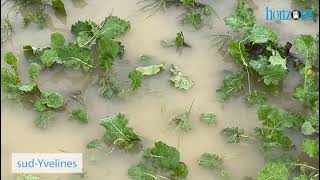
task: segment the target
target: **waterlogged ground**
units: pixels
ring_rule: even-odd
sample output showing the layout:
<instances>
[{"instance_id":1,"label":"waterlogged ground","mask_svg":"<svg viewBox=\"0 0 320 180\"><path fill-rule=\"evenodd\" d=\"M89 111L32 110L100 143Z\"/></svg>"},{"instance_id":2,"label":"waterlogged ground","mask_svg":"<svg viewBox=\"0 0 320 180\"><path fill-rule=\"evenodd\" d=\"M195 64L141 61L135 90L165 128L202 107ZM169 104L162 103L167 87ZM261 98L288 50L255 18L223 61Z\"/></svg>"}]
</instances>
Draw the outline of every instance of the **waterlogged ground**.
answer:
<instances>
[{"instance_id":1,"label":"waterlogged ground","mask_svg":"<svg viewBox=\"0 0 320 180\"><path fill-rule=\"evenodd\" d=\"M75 5L70 1L65 1L68 16L63 22L53 16L53 27L49 29L40 30L35 27L22 28L20 16L15 21L15 33L12 39L12 43L8 42L2 49L1 58L6 51L12 51L19 56L19 73L25 75L22 79L27 80L27 63L22 54L22 45L31 44L37 47L44 47L49 45L51 33L57 31L63 33L68 40L73 40L70 30L71 25L78 20L90 20L100 22L111 13L131 21L132 28L129 33L119 40L126 46L125 57L114 67L114 71L120 75L122 81L127 80L127 74L134 68L139 56L143 54L149 54L166 63L167 67L172 63L180 67L183 72L195 81L194 87L186 92L178 91L169 84L169 72L165 71L159 75L150 78L146 78L141 89L123 101L112 101L101 98L96 87L87 88L85 92L86 102L90 119L88 125L82 125L68 120L66 114L60 114L51 127L45 130L36 129L33 122L37 115L32 109L27 109L19 105L3 102L1 110L1 151L1 179L10 180L15 178L11 171L11 153L29 153L38 152L49 153L66 152L83 153L84 161L84 170L88 179L93 180L107 179L114 180L128 180L127 169L139 160L139 154L132 154L120 151L115 151L107 157L103 155L111 149L100 152L87 150L85 146L91 140L102 136L105 129L98 125L100 119L113 113L121 112L126 114L130 121L130 125L142 138L144 147L151 147L155 141L161 140L169 145L177 147L181 154L181 158L189 167L188 180L220 179L215 174L197 166L197 160L203 152L215 153L225 157L225 167L234 180L238 180L248 176L254 177L263 166L264 160L257 143L225 144L219 134L220 130L225 127L238 126L252 132L255 127L259 126L256 116L256 108L247 106L243 97L233 100L229 103L219 103L215 90L221 85L225 70L233 70L237 68L228 57L225 58L212 47L207 35L225 33L227 29L221 19L232 14L236 5L236 1L227 0L223 1L214 0L210 2L220 16L220 20L214 19L213 28L194 31L180 24L178 16L182 13L182 9L169 9L166 13L160 12L145 21L147 14L138 11L137 0L88 0L86 4ZM83 88L88 80L79 72L56 68L51 71L42 73L39 80L41 88L48 90L57 90L66 95L73 91ZM301 33L314 34L319 31L318 24L291 21L283 22L265 22L265 1L260 0L249 3L254 9L257 18L260 23L269 24L279 35L280 40L285 43ZM168 126L168 121L176 114L188 109L194 98L195 100L192 111L191 118L194 128L189 134L182 134L178 132L171 133L172 127ZM193 48L183 50L182 54L177 53L174 48L165 49L161 47L159 41L163 39L174 38L177 31L183 31L186 40ZM199 122L201 112L211 112L217 115L218 121L217 126L209 127ZM41 174L40 177L46 180L71 180L82 179L76 174L55 174L47 175ZM269 6L291 8L287 1L278 0L268 3ZM293 88L285 88L297 83L297 79L293 76L284 87L284 92L291 92Z\"/></svg>"}]
</instances>

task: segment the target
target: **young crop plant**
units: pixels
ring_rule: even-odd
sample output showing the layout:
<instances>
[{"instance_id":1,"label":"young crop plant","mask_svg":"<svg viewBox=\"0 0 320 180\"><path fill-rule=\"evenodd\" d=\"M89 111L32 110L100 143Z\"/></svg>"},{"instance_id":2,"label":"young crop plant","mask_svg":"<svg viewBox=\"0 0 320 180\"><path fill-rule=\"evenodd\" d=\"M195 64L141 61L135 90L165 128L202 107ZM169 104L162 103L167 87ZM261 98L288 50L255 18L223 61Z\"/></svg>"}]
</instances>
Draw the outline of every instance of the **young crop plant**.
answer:
<instances>
[{"instance_id":1,"label":"young crop plant","mask_svg":"<svg viewBox=\"0 0 320 180\"><path fill-rule=\"evenodd\" d=\"M146 11L151 11L151 15L150 13L146 18L148 18L155 14L156 12L161 10L165 11L169 8L179 6L184 7L185 11L182 15L181 23L184 25L188 25L194 29L198 30L207 25L210 27L213 16L217 16L217 14L211 6L200 2L197 0L143 0L138 2L144 4L143 7L139 10Z\"/></svg>"},{"instance_id":2,"label":"young crop plant","mask_svg":"<svg viewBox=\"0 0 320 180\"><path fill-rule=\"evenodd\" d=\"M199 159L198 161L198 165L208 170L213 171L223 178L224 179L229 179L230 175L226 170L225 170L223 162L223 158L222 158L216 154L207 153L203 153Z\"/></svg>"},{"instance_id":3,"label":"young crop plant","mask_svg":"<svg viewBox=\"0 0 320 180\"><path fill-rule=\"evenodd\" d=\"M172 179L176 180L185 179L188 174L188 168L186 164L180 160L180 155L179 151L175 148L168 145L160 141L155 143L153 148L149 148L145 150L142 156L141 161L136 164L131 166L128 170L128 175L132 180L151 179L167 180Z\"/></svg>"}]
</instances>

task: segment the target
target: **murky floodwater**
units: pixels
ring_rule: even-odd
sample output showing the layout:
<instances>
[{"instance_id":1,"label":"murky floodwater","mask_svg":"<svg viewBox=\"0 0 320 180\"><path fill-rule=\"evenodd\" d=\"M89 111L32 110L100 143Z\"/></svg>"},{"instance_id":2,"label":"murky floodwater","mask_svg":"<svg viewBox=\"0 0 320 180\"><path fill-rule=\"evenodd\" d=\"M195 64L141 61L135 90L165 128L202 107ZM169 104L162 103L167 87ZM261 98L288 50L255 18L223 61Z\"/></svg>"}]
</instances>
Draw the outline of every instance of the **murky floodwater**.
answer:
<instances>
[{"instance_id":1,"label":"murky floodwater","mask_svg":"<svg viewBox=\"0 0 320 180\"><path fill-rule=\"evenodd\" d=\"M37 115L33 110L28 110L18 105L7 103L2 103L1 116L2 139L1 150L2 178L6 180L14 179L11 169L11 152L29 152L82 152L84 157L84 170L90 180L108 179L113 180L128 180L127 171L128 167L138 161L140 154L130 154L120 151L115 151L106 158L103 154L111 150L106 148L105 152L89 151L85 147L88 142L103 135L105 129L98 125L100 119L110 114L120 112L125 113L130 121L130 125L142 138L144 147L151 147L155 141L161 141L178 148L181 154L181 158L189 167L188 180L220 179L219 177L197 165L197 160L203 152L215 153L225 157L225 167L232 175L232 179L237 180L247 176L255 177L259 169L263 167L264 160L257 144L225 144L219 134L220 130L225 127L238 126L250 132L259 125L257 121L255 108L247 106L243 98L234 99L229 103L222 103L218 101L215 90L219 87L224 76L224 70L236 70L236 66L219 54L215 48L210 48L212 42L208 41L208 35L223 33L227 30L222 19L234 12L236 1L208 1L215 9L221 18L214 19L213 28L196 31L180 25L178 16L183 12L179 9L169 9L166 13L160 12L148 19L143 18L148 14L138 11L139 7L136 0L88 0L86 6L76 5L69 1L65 1L68 15L64 25L60 20L53 17L54 28L39 30L34 26L23 30L19 16L15 23L15 33L12 39L12 44L8 42L2 50L1 57L5 51L14 51L19 57L19 71L23 80L27 79L27 63L22 54L22 45L31 44L37 47L49 46L51 33L57 31L63 33L68 40L73 40L70 30L71 25L77 21L89 19L96 22L100 22L111 13L131 21L131 31L119 40L126 46L125 56L114 68L115 73L124 74L121 80L125 82L127 73L134 68L139 56L143 54L150 54L165 62L167 67L172 63L180 67L183 72L195 81L195 85L191 90L184 92L175 89L169 83L169 73L166 71L154 77L146 78L141 89L123 101L108 101L99 96L97 88L93 87L87 88L85 92L86 103L90 119L88 125L82 125L68 120L66 114L60 114L49 129L43 130L36 129L33 122ZM83 88L86 80L82 74L76 71L65 70L57 68L48 72L44 72L40 75L39 84L44 90L56 90L62 92L66 95L73 91ZM268 24L279 33L280 40L284 43L301 33L313 33L318 32L318 24L297 22L265 22L265 1L255 1L255 13L259 23ZM170 134L171 129L168 122L173 113L185 111L189 106L195 98L191 118L194 128L188 135L177 132ZM187 43L191 45L192 49L184 49L182 54L177 53L174 49L165 49L160 46L159 40L175 37L177 31L183 31ZM218 116L218 126L209 127L199 122L201 112L212 112ZM44 179L76 180L80 179L80 175L60 174L42 175L38 176ZM290 7L286 1L279 0L268 3L277 7ZM98 160L93 162L93 158Z\"/></svg>"}]
</instances>

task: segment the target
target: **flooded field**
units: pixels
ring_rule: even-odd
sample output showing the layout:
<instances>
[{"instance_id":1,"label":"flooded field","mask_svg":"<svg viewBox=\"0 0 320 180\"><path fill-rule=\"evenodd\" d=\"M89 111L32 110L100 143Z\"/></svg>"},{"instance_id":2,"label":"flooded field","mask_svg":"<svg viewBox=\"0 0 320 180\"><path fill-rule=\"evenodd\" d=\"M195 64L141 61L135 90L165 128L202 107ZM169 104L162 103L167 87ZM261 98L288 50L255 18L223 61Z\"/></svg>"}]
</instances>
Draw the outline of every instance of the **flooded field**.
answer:
<instances>
[{"instance_id":1,"label":"flooded field","mask_svg":"<svg viewBox=\"0 0 320 180\"><path fill-rule=\"evenodd\" d=\"M226 144L220 136L220 132L223 128L237 126L245 129L248 134L254 133L254 128L261 125L257 118L257 107L247 105L244 95L227 102L220 102L216 90L220 87L226 71L235 71L240 69L233 61L231 57L219 52L217 47L212 47L213 42L209 40L211 34L224 34L228 29L222 18L233 15L238 2L231 0L222 1L214 0L206 2L212 6L219 16L213 19L212 28L203 27L200 31L181 24L179 16L183 13L183 9L179 7L168 8L166 12L160 11L145 20L148 12L140 12L141 4L137 4L138 0L88 0L80 4L75 1L64 1L67 12L67 17L63 20L53 16L51 26L42 30L33 25L23 29L21 16L15 17L14 26L14 33L11 40L2 45L1 53L2 65L5 52L12 51L18 58L18 68L22 81L27 81L29 62L24 58L22 46L28 44L38 47L46 47L50 45L50 33L59 32L63 34L67 41L73 41L74 37L70 32L70 26L80 20L89 20L99 23L111 14L130 21L131 29L126 35L118 39L125 47L124 59L116 60L112 70L121 82L127 82L129 72L139 65L138 60L142 54L152 55L157 60L152 64L165 63L165 70L158 75L145 78L140 89L131 93L121 100L115 99L109 100L100 96L97 86L91 85L87 86L90 79L80 71L57 67L41 72L38 82L40 89L47 91L58 91L65 96L66 101L72 101L69 94L82 89L89 118L88 124L83 125L69 120L66 112L58 112L55 119L47 129L36 128L33 122L38 115L33 109L12 102L2 101L1 108L1 179L10 180L15 179L15 175L11 173L11 153L57 153L62 152L83 153L83 166L85 175L84 179L95 180L128 180L128 167L139 161L140 154L116 149L109 155L105 156L112 148L112 144L103 150L87 149L86 145L93 139L103 136L105 129L99 125L100 121L108 115L121 112L129 118L129 124L140 137L144 148L153 147L154 142L161 141L178 149L183 162L188 165L189 173L186 179L193 180L220 179L220 176L203 168L198 165L198 158L205 152L217 154L224 158L224 168L230 175L232 180L238 180L248 177L255 177L265 163L264 157L258 143L242 142L238 144ZM268 23L265 19L265 1L258 0L247 3L252 7L257 20L260 24L269 26L277 33L281 44L291 41L300 34L309 34L314 35L319 31L318 22L273 21ZM169 69L171 64L175 64L188 76L194 81L194 85L189 91L182 91L174 88L170 82L170 76ZM194 99L190 117L193 128L190 132L186 133L174 129L169 123L170 119L189 108ZM283 86L282 99L273 98L274 101L299 109L288 94L293 92L299 78L291 73L289 79ZM163 48L160 43L161 40L173 38L182 30L186 43L190 44L192 48L184 48L181 52L177 52L175 48ZM42 180L78 180L83 179L79 174L37 174ZM200 115L205 112L214 113L217 117L217 125L209 126L199 121ZM277 0L269 3L270 6L290 8L289 2ZM7 11L12 4L9 0L1 9ZM1 17L5 16L7 12L2 12Z\"/></svg>"}]
</instances>

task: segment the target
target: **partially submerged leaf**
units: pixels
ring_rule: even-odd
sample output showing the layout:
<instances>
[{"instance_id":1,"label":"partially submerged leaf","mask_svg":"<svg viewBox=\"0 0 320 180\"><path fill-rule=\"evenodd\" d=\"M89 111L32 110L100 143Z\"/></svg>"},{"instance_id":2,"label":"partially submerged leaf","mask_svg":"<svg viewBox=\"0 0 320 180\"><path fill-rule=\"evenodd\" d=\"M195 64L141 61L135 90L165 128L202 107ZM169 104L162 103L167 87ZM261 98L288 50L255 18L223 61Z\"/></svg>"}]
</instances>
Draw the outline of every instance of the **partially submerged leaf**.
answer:
<instances>
[{"instance_id":1,"label":"partially submerged leaf","mask_svg":"<svg viewBox=\"0 0 320 180\"><path fill-rule=\"evenodd\" d=\"M284 164L280 163L267 163L263 169L258 173L257 180L288 180L289 176L289 174L288 170Z\"/></svg>"},{"instance_id":2,"label":"partially submerged leaf","mask_svg":"<svg viewBox=\"0 0 320 180\"><path fill-rule=\"evenodd\" d=\"M270 28L263 26L256 25L256 26L252 27L254 28L250 30L250 41L253 43L263 43L272 42L276 43L278 38L277 39L277 34L270 29Z\"/></svg>"},{"instance_id":3,"label":"partially submerged leaf","mask_svg":"<svg viewBox=\"0 0 320 180\"><path fill-rule=\"evenodd\" d=\"M215 115L212 113L202 113L200 119L200 121L209 125L213 125L217 123L217 119L216 115Z\"/></svg>"},{"instance_id":4,"label":"partially submerged leaf","mask_svg":"<svg viewBox=\"0 0 320 180\"><path fill-rule=\"evenodd\" d=\"M250 94L248 95L246 99L249 104L252 105L262 105L266 103L267 102L267 98L265 93L258 91L254 90L256 91L254 91Z\"/></svg>"},{"instance_id":5,"label":"partially submerged leaf","mask_svg":"<svg viewBox=\"0 0 320 180\"><path fill-rule=\"evenodd\" d=\"M48 127L50 123L54 118L53 116L53 112L51 111L47 111L43 112L37 119L36 118L34 122L36 127L41 129L45 129L48 128Z\"/></svg>"},{"instance_id":6,"label":"partially submerged leaf","mask_svg":"<svg viewBox=\"0 0 320 180\"><path fill-rule=\"evenodd\" d=\"M98 139L95 139L91 141L86 145L87 150L88 149L97 149L102 148L105 144L102 140Z\"/></svg>"},{"instance_id":7,"label":"partially submerged leaf","mask_svg":"<svg viewBox=\"0 0 320 180\"><path fill-rule=\"evenodd\" d=\"M148 168L144 166L144 165L140 163L141 164L137 164L132 166L128 169L128 173L129 177L133 180L152 180L158 178L156 174L153 174L153 172L147 169Z\"/></svg>"},{"instance_id":8,"label":"partially submerged leaf","mask_svg":"<svg viewBox=\"0 0 320 180\"><path fill-rule=\"evenodd\" d=\"M221 132L221 135L225 142L228 143L239 143L242 135L244 134L244 129L241 129L237 127L226 127L228 128L224 128Z\"/></svg>"},{"instance_id":9,"label":"partially submerged leaf","mask_svg":"<svg viewBox=\"0 0 320 180\"><path fill-rule=\"evenodd\" d=\"M309 157L314 158L319 158L319 142L318 142L314 140L309 139L305 139L303 142L302 147L303 152L305 152Z\"/></svg>"},{"instance_id":10,"label":"partially submerged leaf","mask_svg":"<svg viewBox=\"0 0 320 180\"><path fill-rule=\"evenodd\" d=\"M222 101L227 101L231 99L233 97L237 96L244 87L244 83L245 83L243 74L239 73L228 73L224 78L222 87L215 91L217 91Z\"/></svg>"},{"instance_id":11,"label":"partially submerged leaf","mask_svg":"<svg viewBox=\"0 0 320 180\"><path fill-rule=\"evenodd\" d=\"M104 139L107 144L113 144L117 147L121 149L130 149L139 144L141 140L138 135L135 134L132 128L128 127L128 121L127 117L123 114L120 113L116 115L112 115L108 116L101 121L100 125L104 127L106 131L104 135Z\"/></svg>"},{"instance_id":12,"label":"partially submerged leaf","mask_svg":"<svg viewBox=\"0 0 320 180\"><path fill-rule=\"evenodd\" d=\"M191 25L197 30L201 29L205 24L201 14L198 12L194 11L190 10L192 11L187 12L184 16L182 20L183 24L187 24Z\"/></svg>"},{"instance_id":13,"label":"partially submerged leaf","mask_svg":"<svg viewBox=\"0 0 320 180\"><path fill-rule=\"evenodd\" d=\"M35 63L31 63L29 67L29 72L28 70L29 76L29 78L32 80L30 81L35 81L38 77L42 68L41 67L39 64Z\"/></svg>"},{"instance_id":14,"label":"partially submerged leaf","mask_svg":"<svg viewBox=\"0 0 320 180\"><path fill-rule=\"evenodd\" d=\"M223 159L217 155L215 154L206 153L202 154L198 162L199 166L200 166L207 169L212 170L221 170L223 165Z\"/></svg>"},{"instance_id":15,"label":"partially submerged leaf","mask_svg":"<svg viewBox=\"0 0 320 180\"><path fill-rule=\"evenodd\" d=\"M119 37L125 34L130 30L131 26L130 27L130 22L119 18L120 17L114 16L108 16L103 23L99 31L98 32L98 37L102 36L106 36L112 39Z\"/></svg>"},{"instance_id":16,"label":"partially submerged leaf","mask_svg":"<svg viewBox=\"0 0 320 180\"><path fill-rule=\"evenodd\" d=\"M175 129L179 128L183 131L186 132L190 132L188 131L192 130L192 125L190 121L190 116L194 101L194 99L191 105L190 104L189 110L178 115L171 120L172 121L177 125L177 128Z\"/></svg>"},{"instance_id":17,"label":"partially submerged leaf","mask_svg":"<svg viewBox=\"0 0 320 180\"><path fill-rule=\"evenodd\" d=\"M137 67L136 70L137 71L141 72L143 76L144 75L154 75L158 73L162 70L164 69L164 64L162 63L163 64L154 65L143 67Z\"/></svg>"},{"instance_id":18,"label":"partially submerged leaf","mask_svg":"<svg viewBox=\"0 0 320 180\"><path fill-rule=\"evenodd\" d=\"M83 109L77 108L79 109L75 109L71 112L70 117L72 119L77 121L82 124L87 124L88 122L88 118L89 120L88 114Z\"/></svg>"},{"instance_id":19,"label":"partially submerged leaf","mask_svg":"<svg viewBox=\"0 0 320 180\"><path fill-rule=\"evenodd\" d=\"M301 133L305 135L311 135L317 131L313 128L313 127L311 123L308 121L306 121L302 124L301 129Z\"/></svg>"},{"instance_id":20,"label":"partially submerged leaf","mask_svg":"<svg viewBox=\"0 0 320 180\"><path fill-rule=\"evenodd\" d=\"M128 74L128 78L129 78L131 82L131 86L134 91L141 87L143 80L143 74L139 71L135 70L133 71Z\"/></svg>"},{"instance_id":21,"label":"partially submerged leaf","mask_svg":"<svg viewBox=\"0 0 320 180\"><path fill-rule=\"evenodd\" d=\"M63 95L59 94L61 93L55 92L45 92L41 100L44 104L47 104L45 105L51 108L56 108L54 109L62 107L64 104L64 99Z\"/></svg>"},{"instance_id":22,"label":"partially submerged leaf","mask_svg":"<svg viewBox=\"0 0 320 180\"><path fill-rule=\"evenodd\" d=\"M41 56L41 60L45 67L50 67L55 63L59 63L60 65L62 61L61 60L59 57L59 56L56 50L52 49L48 49L50 50L45 50Z\"/></svg>"},{"instance_id":23,"label":"partially submerged leaf","mask_svg":"<svg viewBox=\"0 0 320 180\"><path fill-rule=\"evenodd\" d=\"M65 40L64 36L60 33L58 32L54 32L56 33L51 34L51 47L53 48L57 48L63 46L65 44Z\"/></svg>"},{"instance_id":24,"label":"partially submerged leaf","mask_svg":"<svg viewBox=\"0 0 320 180\"><path fill-rule=\"evenodd\" d=\"M65 4L61 1L63 0L52 0L52 6L55 11L60 14L65 16L67 15L64 5Z\"/></svg>"},{"instance_id":25,"label":"partially submerged leaf","mask_svg":"<svg viewBox=\"0 0 320 180\"><path fill-rule=\"evenodd\" d=\"M172 77L170 79L176 88L181 89L187 90L191 88L193 85L193 81L188 77L190 76L185 76L176 66L172 64L170 70L172 74Z\"/></svg>"},{"instance_id":26,"label":"partially submerged leaf","mask_svg":"<svg viewBox=\"0 0 320 180\"><path fill-rule=\"evenodd\" d=\"M17 72L17 59L13 53L11 52L9 52L5 54L4 60L7 64L11 66L13 70Z\"/></svg>"}]
</instances>

